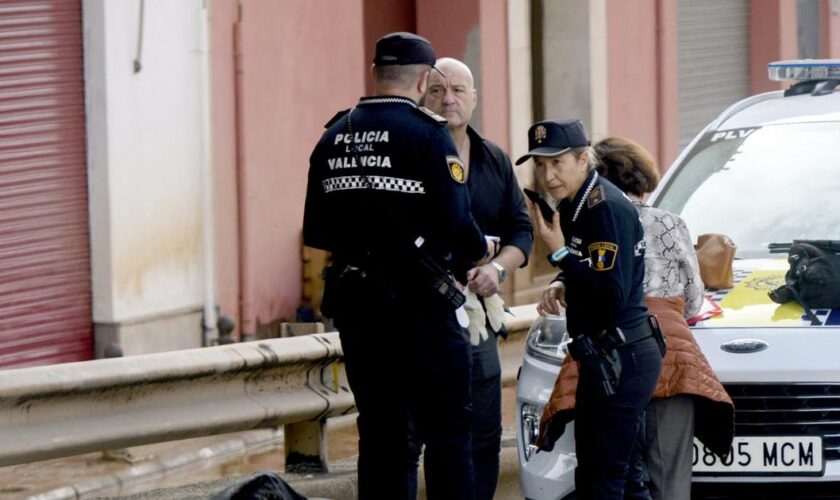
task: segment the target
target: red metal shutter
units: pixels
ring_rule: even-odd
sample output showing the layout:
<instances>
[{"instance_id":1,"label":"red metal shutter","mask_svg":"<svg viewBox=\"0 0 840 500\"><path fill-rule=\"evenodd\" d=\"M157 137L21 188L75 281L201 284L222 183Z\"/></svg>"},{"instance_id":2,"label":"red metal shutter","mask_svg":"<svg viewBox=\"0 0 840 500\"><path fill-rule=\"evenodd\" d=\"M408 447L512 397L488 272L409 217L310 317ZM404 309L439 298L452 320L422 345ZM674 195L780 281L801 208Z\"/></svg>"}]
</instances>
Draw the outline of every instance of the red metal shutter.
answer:
<instances>
[{"instance_id":1,"label":"red metal shutter","mask_svg":"<svg viewBox=\"0 0 840 500\"><path fill-rule=\"evenodd\" d=\"M0 2L0 367L22 366L84 360L92 358L92 322L87 191L81 0L16 0Z\"/></svg>"}]
</instances>

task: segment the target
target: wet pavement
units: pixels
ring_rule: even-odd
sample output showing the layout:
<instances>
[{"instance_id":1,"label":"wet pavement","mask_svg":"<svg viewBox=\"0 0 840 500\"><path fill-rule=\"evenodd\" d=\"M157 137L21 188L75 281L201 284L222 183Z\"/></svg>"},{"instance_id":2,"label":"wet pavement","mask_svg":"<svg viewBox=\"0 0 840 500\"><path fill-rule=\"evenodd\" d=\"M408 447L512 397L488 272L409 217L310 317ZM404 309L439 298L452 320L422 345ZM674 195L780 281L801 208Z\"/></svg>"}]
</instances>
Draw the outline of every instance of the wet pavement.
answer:
<instances>
[{"instance_id":1,"label":"wet pavement","mask_svg":"<svg viewBox=\"0 0 840 500\"><path fill-rule=\"evenodd\" d=\"M266 429L184 440L83 455L0 468L0 500L36 497L47 498L75 498L77 493L86 498L128 495L153 489L171 487L223 478L232 478L258 471L284 471L283 434L281 430ZM327 429L328 461L337 462L357 455L355 418L351 416L329 421Z\"/></svg>"}]
</instances>

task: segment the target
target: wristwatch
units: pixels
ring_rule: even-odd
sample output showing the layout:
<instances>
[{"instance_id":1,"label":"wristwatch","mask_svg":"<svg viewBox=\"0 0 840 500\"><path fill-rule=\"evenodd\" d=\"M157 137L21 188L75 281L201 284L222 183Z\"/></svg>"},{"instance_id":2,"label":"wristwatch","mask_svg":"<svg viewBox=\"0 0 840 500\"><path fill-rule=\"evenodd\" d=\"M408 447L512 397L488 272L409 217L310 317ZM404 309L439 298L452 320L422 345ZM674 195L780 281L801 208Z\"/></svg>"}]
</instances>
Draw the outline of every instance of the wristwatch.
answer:
<instances>
[{"instance_id":1,"label":"wristwatch","mask_svg":"<svg viewBox=\"0 0 840 500\"><path fill-rule=\"evenodd\" d=\"M507 274L507 272L504 267L495 261L491 261L490 264L497 270L498 274L498 283L500 284L505 281Z\"/></svg>"}]
</instances>

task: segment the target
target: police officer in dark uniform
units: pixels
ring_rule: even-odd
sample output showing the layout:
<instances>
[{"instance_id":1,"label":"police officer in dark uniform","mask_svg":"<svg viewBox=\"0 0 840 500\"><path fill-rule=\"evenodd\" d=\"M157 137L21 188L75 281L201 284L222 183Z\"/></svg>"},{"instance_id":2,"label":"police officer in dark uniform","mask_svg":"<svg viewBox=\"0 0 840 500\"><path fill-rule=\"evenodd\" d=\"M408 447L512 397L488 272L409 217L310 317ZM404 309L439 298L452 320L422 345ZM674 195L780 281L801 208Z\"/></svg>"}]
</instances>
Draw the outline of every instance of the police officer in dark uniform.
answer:
<instances>
[{"instance_id":1,"label":"police officer in dark uniform","mask_svg":"<svg viewBox=\"0 0 840 500\"><path fill-rule=\"evenodd\" d=\"M411 484L409 434L412 427L425 445L426 488L429 498L472 499L474 486L470 450L470 343L456 315L457 296L446 281L430 279L443 269L453 271L458 278L487 254L487 244L471 215L463 165L442 118L417 106L436 58L431 45L424 38L408 33L392 33L377 40L373 67L374 96L362 98L354 109L340 112L330 123L311 156L303 229L304 244L332 252L333 264L326 272L322 312L333 319L340 333L347 375L358 408L359 450L359 498L410 499L416 486Z\"/></svg>"},{"instance_id":2,"label":"police officer in dark uniform","mask_svg":"<svg viewBox=\"0 0 840 500\"><path fill-rule=\"evenodd\" d=\"M540 121L529 129L529 152L518 160L517 165L533 157L537 180L556 202L558 213L549 225L531 203L532 215L538 233L551 250L549 261L561 272L544 293L538 308L541 314L560 314L561 306L566 308L568 331L573 340L569 347L570 353L581 365L575 414L575 434L578 465L576 471L576 498L583 499L651 498L643 482L639 441L645 409L651 398L660 369L662 353L643 299L644 255L643 229L635 208L622 192L606 179L600 178L593 167L597 163L581 121Z\"/></svg>"}]
</instances>

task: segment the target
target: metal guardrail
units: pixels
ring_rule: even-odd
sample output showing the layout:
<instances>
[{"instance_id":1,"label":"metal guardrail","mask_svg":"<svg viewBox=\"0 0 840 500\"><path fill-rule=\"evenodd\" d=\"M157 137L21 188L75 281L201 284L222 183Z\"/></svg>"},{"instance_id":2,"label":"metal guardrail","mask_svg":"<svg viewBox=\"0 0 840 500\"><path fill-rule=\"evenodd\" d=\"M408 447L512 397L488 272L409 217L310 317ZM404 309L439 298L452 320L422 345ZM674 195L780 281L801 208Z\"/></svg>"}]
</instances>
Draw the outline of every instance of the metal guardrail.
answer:
<instances>
[{"instance_id":1,"label":"metal guardrail","mask_svg":"<svg viewBox=\"0 0 840 500\"><path fill-rule=\"evenodd\" d=\"M326 419L355 411L353 397L346 380L338 334L333 332L212 347L65 364L0 371L0 466L23 463L84 453L243 430L284 426L287 470L326 470L324 427ZM513 308L516 317L508 318L506 325L512 335L527 330L536 314L532 305Z\"/></svg>"},{"instance_id":2,"label":"metal guardrail","mask_svg":"<svg viewBox=\"0 0 840 500\"><path fill-rule=\"evenodd\" d=\"M341 348L337 332L292 338L276 339L213 347L66 364L0 371L0 465L8 465L95 451L243 430L301 423L323 423L326 418L355 411L353 398L344 376ZM319 450L318 433L324 433L322 426L305 436L287 427L286 440L298 440L290 448L311 459L310 449Z\"/></svg>"}]
</instances>

